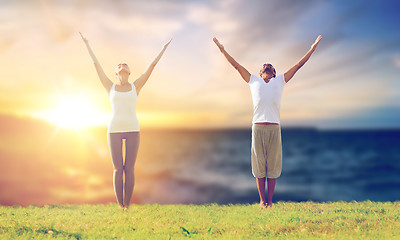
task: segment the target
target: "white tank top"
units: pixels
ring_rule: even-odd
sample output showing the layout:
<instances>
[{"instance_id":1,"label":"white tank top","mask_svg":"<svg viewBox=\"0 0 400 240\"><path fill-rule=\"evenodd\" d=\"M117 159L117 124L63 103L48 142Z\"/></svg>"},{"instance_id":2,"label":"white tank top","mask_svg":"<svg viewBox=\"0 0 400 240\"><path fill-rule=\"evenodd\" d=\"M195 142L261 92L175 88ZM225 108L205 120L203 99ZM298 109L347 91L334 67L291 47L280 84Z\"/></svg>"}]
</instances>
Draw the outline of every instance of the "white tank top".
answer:
<instances>
[{"instance_id":1,"label":"white tank top","mask_svg":"<svg viewBox=\"0 0 400 240\"><path fill-rule=\"evenodd\" d=\"M131 91L125 92L115 91L115 84L113 84L109 94L109 97L112 109L112 116L108 126L108 133L123 132L139 132L140 130L139 123L136 114L137 93L134 84L131 83L132 88Z\"/></svg>"}]
</instances>

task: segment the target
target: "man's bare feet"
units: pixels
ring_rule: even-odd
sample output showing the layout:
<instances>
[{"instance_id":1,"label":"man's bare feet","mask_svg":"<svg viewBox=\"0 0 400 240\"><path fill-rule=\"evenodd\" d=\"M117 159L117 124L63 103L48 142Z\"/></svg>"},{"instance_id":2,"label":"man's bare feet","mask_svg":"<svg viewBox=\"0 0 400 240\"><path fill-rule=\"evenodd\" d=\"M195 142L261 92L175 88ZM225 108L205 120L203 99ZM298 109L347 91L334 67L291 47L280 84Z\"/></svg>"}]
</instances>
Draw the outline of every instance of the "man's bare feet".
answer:
<instances>
[{"instance_id":1,"label":"man's bare feet","mask_svg":"<svg viewBox=\"0 0 400 240\"><path fill-rule=\"evenodd\" d=\"M260 202L259 207L260 205L260 209L266 209L267 208L267 204L264 202Z\"/></svg>"},{"instance_id":2,"label":"man's bare feet","mask_svg":"<svg viewBox=\"0 0 400 240\"><path fill-rule=\"evenodd\" d=\"M267 209L268 208L272 208L273 206L272 202L270 202L266 204Z\"/></svg>"}]
</instances>

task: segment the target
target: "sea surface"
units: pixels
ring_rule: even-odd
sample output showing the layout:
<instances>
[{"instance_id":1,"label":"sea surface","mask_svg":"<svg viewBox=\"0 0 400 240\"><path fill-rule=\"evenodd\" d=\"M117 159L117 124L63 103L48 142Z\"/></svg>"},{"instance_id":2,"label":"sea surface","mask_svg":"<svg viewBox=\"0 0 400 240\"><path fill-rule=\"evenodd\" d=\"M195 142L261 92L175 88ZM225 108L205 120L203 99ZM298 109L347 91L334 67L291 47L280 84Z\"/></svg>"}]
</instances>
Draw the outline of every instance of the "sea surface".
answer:
<instances>
[{"instance_id":1,"label":"sea surface","mask_svg":"<svg viewBox=\"0 0 400 240\"><path fill-rule=\"evenodd\" d=\"M42 121L0 115L0 201L0 205L24 205L111 203L116 202L113 186L113 169L106 136L107 129L103 127L79 131L58 128ZM251 128L231 130L157 130L141 129L140 145L135 167L135 185L132 202L138 204L192 204L215 203L223 204L236 203L254 203L259 201L256 183L251 171ZM313 128L282 128L283 158L283 171L275 187L274 201L361 201L365 200L380 201L400 201L400 129L394 130L321 130Z\"/></svg>"},{"instance_id":2,"label":"sea surface","mask_svg":"<svg viewBox=\"0 0 400 240\"><path fill-rule=\"evenodd\" d=\"M309 128L282 128L283 154L283 174L278 178L273 201L351 201L355 200L390 201L400 200L400 130L320 130ZM142 195L141 203L210 203L214 202L223 204L234 203L253 203L259 201L255 180L251 172L250 156L251 138L251 129L233 130L142 131L137 167L141 173L137 183L139 190L135 196L140 197L140 189L146 181L153 194Z\"/></svg>"}]
</instances>

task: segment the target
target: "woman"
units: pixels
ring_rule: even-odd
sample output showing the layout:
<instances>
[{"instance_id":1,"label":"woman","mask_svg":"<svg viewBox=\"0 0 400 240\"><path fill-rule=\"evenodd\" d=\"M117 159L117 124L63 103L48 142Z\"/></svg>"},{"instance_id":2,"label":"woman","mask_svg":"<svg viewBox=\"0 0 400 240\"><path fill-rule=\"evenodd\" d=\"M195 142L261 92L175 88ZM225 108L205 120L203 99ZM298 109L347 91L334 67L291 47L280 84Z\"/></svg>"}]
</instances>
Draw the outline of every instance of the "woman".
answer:
<instances>
[{"instance_id":1,"label":"woman","mask_svg":"<svg viewBox=\"0 0 400 240\"><path fill-rule=\"evenodd\" d=\"M282 151L280 121L280 105L282 92L285 84L290 81L295 74L309 59L315 50L321 38L321 34L312 45L309 51L296 64L283 74L276 76L275 68L270 64L263 64L258 76L251 74L241 65L227 53L223 45L214 37L213 40L219 49L228 61L239 73L245 82L249 84L251 92L254 107L253 112L252 140L251 153L252 172L255 177L260 198L260 208L272 207L272 198L274 191L277 178L281 175L282 165ZM266 177L268 186L268 200L265 199L265 187Z\"/></svg>"},{"instance_id":2,"label":"woman","mask_svg":"<svg viewBox=\"0 0 400 240\"><path fill-rule=\"evenodd\" d=\"M107 137L109 147L114 169L113 176L113 181L114 189L118 204L123 210L128 210L133 191L134 185L134 167L137 155L140 139L140 130L138 120L136 116L136 107L137 97L140 91L150 76L155 66L162 56L172 39L164 45L163 49L150 65L145 73L132 83L127 82L131 71L126 63L118 64L116 68L117 83L113 83L105 74L100 64L89 45L88 40L80 33L81 37L85 44L94 63L98 75L102 84L108 93L112 108L112 117L108 126ZM123 161L122 146L123 139L125 139L125 161ZM125 172L125 184L123 184L123 175Z\"/></svg>"}]
</instances>

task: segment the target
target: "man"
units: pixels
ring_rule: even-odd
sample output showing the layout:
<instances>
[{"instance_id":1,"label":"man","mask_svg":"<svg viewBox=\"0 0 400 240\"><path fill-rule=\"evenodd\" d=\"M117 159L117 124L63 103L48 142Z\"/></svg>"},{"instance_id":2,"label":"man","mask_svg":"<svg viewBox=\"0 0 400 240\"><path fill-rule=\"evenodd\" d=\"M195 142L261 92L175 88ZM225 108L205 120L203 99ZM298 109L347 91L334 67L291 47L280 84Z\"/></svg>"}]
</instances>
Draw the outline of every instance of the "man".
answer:
<instances>
[{"instance_id":1,"label":"man","mask_svg":"<svg viewBox=\"0 0 400 240\"><path fill-rule=\"evenodd\" d=\"M252 129L252 139L251 156L252 170L253 174L256 179L258 191L260 196L260 208L272 207L272 198L274 191L277 178L281 175L282 165L282 151L280 121L280 105L282 92L285 84L290 81L296 72L307 62L322 38L320 34L310 49L299 62L283 74L276 76L276 72L274 68L271 64L264 64L260 70L259 77L251 74L241 65L234 60L226 51L221 43L214 37L213 40L230 64L238 71L241 76L250 86L254 108L253 112ZM268 186L268 201L265 200L265 187L266 177Z\"/></svg>"}]
</instances>

